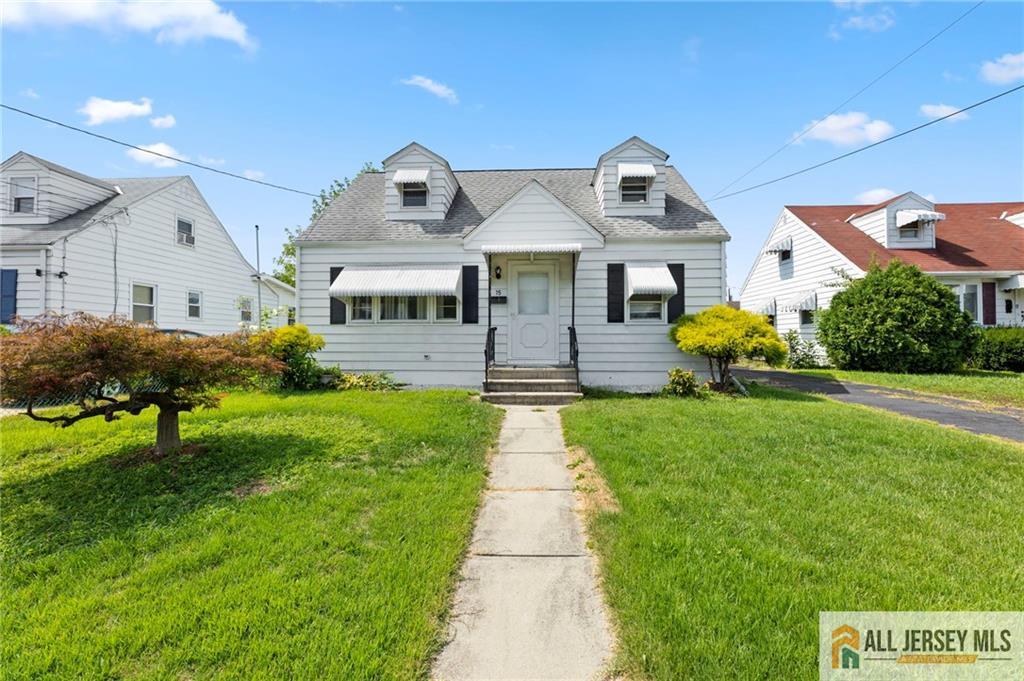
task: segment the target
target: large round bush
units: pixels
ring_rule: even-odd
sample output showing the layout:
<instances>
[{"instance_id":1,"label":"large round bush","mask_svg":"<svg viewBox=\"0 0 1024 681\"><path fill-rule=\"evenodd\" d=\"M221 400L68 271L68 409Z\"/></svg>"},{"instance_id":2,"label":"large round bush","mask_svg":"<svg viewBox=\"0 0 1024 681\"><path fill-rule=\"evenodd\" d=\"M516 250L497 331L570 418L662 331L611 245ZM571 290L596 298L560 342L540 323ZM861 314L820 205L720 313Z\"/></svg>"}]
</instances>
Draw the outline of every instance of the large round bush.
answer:
<instances>
[{"instance_id":1,"label":"large round bush","mask_svg":"<svg viewBox=\"0 0 1024 681\"><path fill-rule=\"evenodd\" d=\"M833 298L829 308L818 315L818 337L833 364L844 369L915 373L943 373L961 369L978 342L979 331L968 315L960 310L957 298L948 288L916 267L893 260L885 269L873 264L864 278L851 282Z\"/></svg>"}]
</instances>

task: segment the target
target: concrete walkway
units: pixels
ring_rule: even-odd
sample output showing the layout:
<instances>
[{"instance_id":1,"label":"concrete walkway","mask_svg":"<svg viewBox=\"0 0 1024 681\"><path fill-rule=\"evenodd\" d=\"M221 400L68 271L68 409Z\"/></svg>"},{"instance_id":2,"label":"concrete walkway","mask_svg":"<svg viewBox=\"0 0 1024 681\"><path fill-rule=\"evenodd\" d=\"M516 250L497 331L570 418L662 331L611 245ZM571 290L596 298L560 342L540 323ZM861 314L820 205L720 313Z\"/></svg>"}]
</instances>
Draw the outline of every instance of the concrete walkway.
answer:
<instances>
[{"instance_id":1,"label":"concrete walkway","mask_svg":"<svg viewBox=\"0 0 1024 681\"><path fill-rule=\"evenodd\" d=\"M453 605L448 643L436 661L432 675L438 680L499 679L596 679L610 658L612 638L595 577L595 560L586 547L558 415L556 407L509 406L500 436L499 451L492 462L490 479Z\"/></svg>"},{"instance_id":2,"label":"concrete walkway","mask_svg":"<svg viewBox=\"0 0 1024 681\"><path fill-rule=\"evenodd\" d=\"M733 369L734 374L740 378L803 392L821 394L838 401L866 405L966 430L974 433L991 435L1024 442L1024 410L1005 408L986 409L974 402L936 395L929 395L907 390L847 382L825 377L809 376L782 371L747 369Z\"/></svg>"}]
</instances>

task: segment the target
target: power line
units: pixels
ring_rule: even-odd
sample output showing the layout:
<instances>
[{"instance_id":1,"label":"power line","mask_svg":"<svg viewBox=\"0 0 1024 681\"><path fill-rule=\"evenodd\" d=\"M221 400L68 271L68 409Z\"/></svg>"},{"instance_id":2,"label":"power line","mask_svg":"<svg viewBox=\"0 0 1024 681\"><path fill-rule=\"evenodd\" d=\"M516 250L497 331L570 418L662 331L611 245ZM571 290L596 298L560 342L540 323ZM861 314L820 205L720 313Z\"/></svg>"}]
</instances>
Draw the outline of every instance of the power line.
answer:
<instances>
[{"instance_id":1,"label":"power line","mask_svg":"<svg viewBox=\"0 0 1024 681\"><path fill-rule=\"evenodd\" d=\"M3 109L12 111L80 133L125 147L190 166L249 182L284 191L318 198L318 194L304 191L248 177L158 152L90 131L46 117L5 104L0 104Z\"/></svg>"},{"instance_id":2,"label":"power line","mask_svg":"<svg viewBox=\"0 0 1024 681\"><path fill-rule=\"evenodd\" d=\"M872 148L894 140L958 115L1023 89L1024 85L1020 85L976 103L884 139L816 164L771 180L747 187L731 193L711 198L708 202L724 199L741 194L791 178L832 163L852 156Z\"/></svg>"},{"instance_id":3,"label":"power line","mask_svg":"<svg viewBox=\"0 0 1024 681\"><path fill-rule=\"evenodd\" d=\"M834 114L896 69L965 18L983 4L986 0L980 0L953 21L868 83L825 115L808 126L803 130L741 175L719 190L710 200L715 200L724 192L762 166L798 140L808 134L830 116Z\"/></svg>"}]
</instances>

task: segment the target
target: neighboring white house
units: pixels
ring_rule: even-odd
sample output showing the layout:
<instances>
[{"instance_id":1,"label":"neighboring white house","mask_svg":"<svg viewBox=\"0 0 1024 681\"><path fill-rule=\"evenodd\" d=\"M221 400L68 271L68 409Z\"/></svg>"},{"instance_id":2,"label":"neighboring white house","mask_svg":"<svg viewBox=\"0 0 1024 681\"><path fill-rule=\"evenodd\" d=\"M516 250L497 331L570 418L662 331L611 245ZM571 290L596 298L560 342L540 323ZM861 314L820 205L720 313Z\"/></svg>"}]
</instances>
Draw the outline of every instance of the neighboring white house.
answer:
<instances>
[{"instance_id":1,"label":"neighboring white house","mask_svg":"<svg viewBox=\"0 0 1024 681\"><path fill-rule=\"evenodd\" d=\"M884 266L894 257L917 266L951 288L957 295L963 308L981 325L1024 325L1024 202L936 204L910 191L876 205L785 206L744 283L740 298L742 308L768 315L780 333L796 329L804 339L813 339L816 331L814 312L827 308L841 281L839 270L854 278L863 276L873 260Z\"/></svg>"},{"instance_id":2,"label":"neighboring white house","mask_svg":"<svg viewBox=\"0 0 1024 681\"><path fill-rule=\"evenodd\" d=\"M29 318L45 312L66 313L82 311L96 315L120 314L141 321L152 321L160 328L213 334L237 331L241 322L257 323L257 273L244 257L188 176L120 179L96 179L21 151L0 164L0 297L3 303L1 323L8 323L14 315ZM294 289L263 275L263 307L294 307ZM287 323L287 312L275 318L274 324Z\"/></svg>"},{"instance_id":3,"label":"neighboring white house","mask_svg":"<svg viewBox=\"0 0 1024 681\"><path fill-rule=\"evenodd\" d=\"M414 142L384 160L384 172L361 174L297 240L298 319L327 340L319 359L354 371L388 371L415 385L480 386L485 380L485 350L491 391L543 390L547 385L503 382L559 377L575 391L576 347L582 384L648 391L664 385L668 368L681 365L703 371L703 362L681 353L667 337L670 322L684 312L693 313L725 300L725 230L675 168L665 163L669 155L635 136L601 155L594 167L571 169L453 171L442 157ZM539 367L564 367L545 375ZM518 375L506 367L529 367Z\"/></svg>"}]
</instances>

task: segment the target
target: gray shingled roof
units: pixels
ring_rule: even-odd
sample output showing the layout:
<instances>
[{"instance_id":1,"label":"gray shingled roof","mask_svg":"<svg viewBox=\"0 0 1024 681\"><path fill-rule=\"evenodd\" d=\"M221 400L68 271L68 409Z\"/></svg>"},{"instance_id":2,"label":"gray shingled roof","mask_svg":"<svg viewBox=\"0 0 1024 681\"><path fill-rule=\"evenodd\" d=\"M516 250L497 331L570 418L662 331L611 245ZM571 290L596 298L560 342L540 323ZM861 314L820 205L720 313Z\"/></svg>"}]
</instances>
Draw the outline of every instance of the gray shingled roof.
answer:
<instances>
[{"instance_id":1,"label":"gray shingled roof","mask_svg":"<svg viewBox=\"0 0 1024 681\"><path fill-rule=\"evenodd\" d=\"M666 207L665 216L607 217L602 215L591 181L593 169L507 170L459 171L454 173L460 187L445 219L438 221L389 221L384 218L384 174L379 172L361 174L298 239L304 241L425 240L462 236L478 225L532 180L536 180L606 237L666 238L691 237L729 239L728 233L675 168L668 165Z\"/></svg>"},{"instance_id":2,"label":"gray shingled roof","mask_svg":"<svg viewBox=\"0 0 1024 681\"><path fill-rule=\"evenodd\" d=\"M115 213L120 209L127 207L143 198L180 180L183 176L171 176L169 177L109 179L101 181L121 187L122 193L101 201L89 207L55 222L44 225L0 225L0 246L41 245L51 244L86 228L95 217L102 218Z\"/></svg>"}]
</instances>

